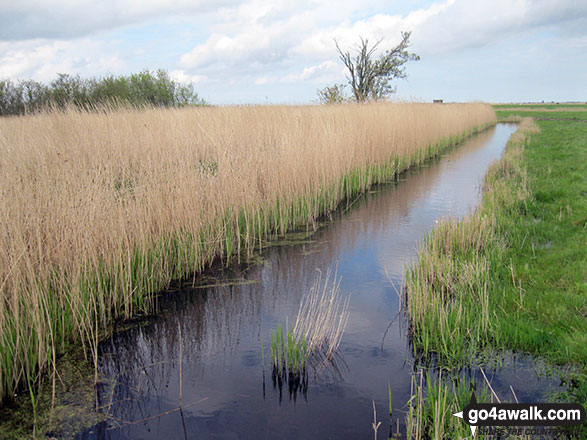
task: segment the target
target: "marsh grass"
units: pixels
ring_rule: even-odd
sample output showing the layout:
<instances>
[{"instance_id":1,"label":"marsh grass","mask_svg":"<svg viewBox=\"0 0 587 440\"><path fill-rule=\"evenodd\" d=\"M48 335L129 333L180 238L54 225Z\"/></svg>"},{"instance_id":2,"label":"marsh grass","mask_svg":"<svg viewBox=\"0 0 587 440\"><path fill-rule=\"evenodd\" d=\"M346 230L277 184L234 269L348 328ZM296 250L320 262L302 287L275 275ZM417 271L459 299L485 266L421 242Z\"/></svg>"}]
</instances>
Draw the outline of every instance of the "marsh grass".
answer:
<instances>
[{"instance_id":1,"label":"marsh grass","mask_svg":"<svg viewBox=\"0 0 587 440\"><path fill-rule=\"evenodd\" d=\"M469 426L461 419L453 416L453 414L462 411L469 402L474 391L478 402L493 402L494 397L485 384L478 385L464 375L453 374L441 369L435 374L421 369L412 375L411 386L411 398L407 405L406 424L406 439L413 440L434 439L434 440L471 438L471 432Z\"/></svg>"},{"instance_id":2,"label":"marsh grass","mask_svg":"<svg viewBox=\"0 0 587 440\"><path fill-rule=\"evenodd\" d=\"M104 421L106 417L102 411L96 411L94 380L94 372L91 364L85 363L81 345L72 349L59 359L60 367L54 396L52 392L53 385L52 381L44 381L41 391L35 388L35 406L31 399L18 399L16 404L8 406L0 412L0 439L5 440L19 440L35 438L72 438L87 427Z\"/></svg>"},{"instance_id":3,"label":"marsh grass","mask_svg":"<svg viewBox=\"0 0 587 440\"><path fill-rule=\"evenodd\" d=\"M290 374L302 374L305 370L308 353L307 342L303 339L297 339L291 329L285 332L280 324L278 324L274 335L272 335L271 351L271 355L273 363L273 368L277 370L279 374L286 372Z\"/></svg>"},{"instance_id":4,"label":"marsh grass","mask_svg":"<svg viewBox=\"0 0 587 440\"><path fill-rule=\"evenodd\" d=\"M557 372L567 390L548 397L557 401L587 403L586 347L587 323L584 312L587 308L587 298L584 281L585 267L585 217L584 191L586 178L584 173L586 124L569 120L563 109L559 112L535 110L532 115L550 119L536 123L522 116L531 113L522 108L496 112L500 118L511 117L522 121L517 131L510 139L502 159L491 167L485 179L483 199L478 211L461 222L450 220L441 223L427 238L420 250L418 262L407 271L407 301L412 347L421 361L433 361L434 365L454 369L488 360L498 361L497 351L507 349L539 356L541 362L566 366ZM423 393L419 384L411 400L416 403L410 414L412 438L453 438L470 437L470 432L449 431L438 418L428 416L440 401L440 407L451 401L453 393L437 380L436 391ZM587 427L583 426L560 434L566 438L584 438ZM587 118L587 109L576 106L577 119Z\"/></svg>"},{"instance_id":5,"label":"marsh grass","mask_svg":"<svg viewBox=\"0 0 587 440\"><path fill-rule=\"evenodd\" d=\"M406 440L420 440L469 439L473 438L470 428L462 419L452 415L461 411L470 403L473 392L477 402L494 403L520 403L513 387L509 385L509 392L498 395L495 391L483 368L474 371L470 370L468 374L460 373L445 369L419 369L412 375L411 386L411 397L407 405L406 421ZM574 427L565 431L560 430L560 438L584 438L582 430ZM504 433L496 435L504 439L529 440L537 436L529 434ZM478 430L475 438L493 438L495 435L483 435Z\"/></svg>"},{"instance_id":6,"label":"marsh grass","mask_svg":"<svg viewBox=\"0 0 587 440\"><path fill-rule=\"evenodd\" d=\"M277 325L275 334L272 334L271 351L274 375L289 377L289 381L305 375L308 362L317 370L327 366L336 367L336 361L333 357L338 347L348 320L348 309L350 297L343 300L340 293L340 280L335 273L331 280L330 271L324 277L320 272L310 290L302 296L295 323L290 329L284 330L281 324Z\"/></svg>"},{"instance_id":7,"label":"marsh grass","mask_svg":"<svg viewBox=\"0 0 587 440\"><path fill-rule=\"evenodd\" d=\"M425 240L420 250L417 264L408 269L406 277L407 289L407 308L409 317L411 342L415 355L427 357L433 353L442 366L464 366L482 351L494 345L501 346L496 328L496 309L499 310L499 296L496 292L502 285L496 284L493 272L504 265L503 251L507 245L503 238L504 209L517 209L529 196L527 170L521 165L520 158L529 135L537 131L536 125L530 120L525 120L510 139L502 159L491 167L485 179L483 201L479 210L461 221L449 219L441 223ZM512 279L517 300L523 303L523 292L512 273L508 281Z\"/></svg>"},{"instance_id":8,"label":"marsh grass","mask_svg":"<svg viewBox=\"0 0 587 440\"><path fill-rule=\"evenodd\" d=\"M375 184L396 178L400 172L449 147L476 130L496 122L492 108L482 104L429 105L425 104L375 104L341 106L205 108L130 110L105 108L93 113L70 109L31 116L0 119L0 388L0 399L13 396L19 385L26 384L31 393L70 343L80 344L92 362L97 363L97 342L107 333L113 321L153 310L154 294L175 279L187 279L216 261L248 256L270 238L307 224Z\"/></svg>"},{"instance_id":9,"label":"marsh grass","mask_svg":"<svg viewBox=\"0 0 587 440\"><path fill-rule=\"evenodd\" d=\"M296 339L292 329L284 331L280 323L278 324L275 332L272 336L271 348L272 368L272 379L274 388L279 389L279 399L281 403L283 395L284 384L286 384L290 399L296 400L299 393L306 397L308 385L308 376L306 368L306 364L308 357L308 351L307 344L305 340ZM264 379L264 369L263 371L263 381Z\"/></svg>"}]
</instances>

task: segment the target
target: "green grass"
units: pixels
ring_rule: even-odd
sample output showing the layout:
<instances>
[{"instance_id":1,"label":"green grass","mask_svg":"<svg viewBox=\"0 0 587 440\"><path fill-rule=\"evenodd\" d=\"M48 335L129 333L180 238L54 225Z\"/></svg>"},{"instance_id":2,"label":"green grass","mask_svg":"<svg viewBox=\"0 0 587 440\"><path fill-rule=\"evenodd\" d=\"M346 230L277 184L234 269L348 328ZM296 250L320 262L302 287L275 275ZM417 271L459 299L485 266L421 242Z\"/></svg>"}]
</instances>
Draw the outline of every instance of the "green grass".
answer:
<instances>
[{"instance_id":1,"label":"green grass","mask_svg":"<svg viewBox=\"0 0 587 440\"><path fill-rule=\"evenodd\" d=\"M284 373L297 375L301 374L305 371L308 354L308 349L306 341L302 339L296 339L291 328L285 334L280 323L276 329L275 335L272 335L271 354L274 369L280 374Z\"/></svg>"},{"instance_id":2,"label":"green grass","mask_svg":"<svg viewBox=\"0 0 587 440\"><path fill-rule=\"evenodd\" d=\"M554 104L501 104L493 105L494 109L499 120L506 120L510 118L516 118L518 119L526 117L534 118L538 120L543 119L557 119L580 120L584 121L587 120L587 103L576 103L570 104L566 103Z\"/></svg>"},{"instance_id":3,"label":"green grass","mask_svg":"<svg viewBox=\"0 0 587 440\"><path fill-rule=\"evenodd\" d=\"M530 195L526 203L520 207L520 216L508 219L517 232L510 241L505 257L511 261L515 280L524 289L520 305L510 299L504 312L519 319L502 320L501 333L508 336L503 343L545 356L557 363L577 362L587 366L587 229L587 202L586 198L587 178L585 171L587 164L587 124L569 122L539 121L541 132L528 147L525 158L529 172Z\"/></svg>"},{"instance_id":4,"label":"green grass","mask_svg":"<svg viewBox=\"0 0 587 440\"><path fill-rule=\"evenodd\" d=\"M540 111L532 110L528 111L512 110L502 110L496 109L496 115L500 120L506 118L514 116L535 118L536 119L561 119L578 120L587 121L587 107L584 111L565 111L561 109L560 111Z\"/></svg>"},{"instance_id":5,"label":"green grass","mask_svg":"<svg viewBox=\"0 0 587 440\"><path fill-rule=\"evenodd\" d=\"M463 410L470 401L473 388L476 388L476 399L480 402L494 402L493 397L485 384L478 383L463 374L453 374L441 369L436 375L421 370L412 377L411 390L411 398L407 405L406 420L406 438L410 440L431 439L458 439L469 438L471 434L470 428L463 420L452 415Z\"/></svg>"},{"instance_id":6,"label":"green grass","mask_svg":"<svg viewBox=\"0 0 587 440\"><path fill-rule=\"evenodd\" d=\"M542 109L556 109L569 107L576 108L582 108L587 110L587 103L562 103L557 103L559 104L551 103L546 103L524 104L518 104L514 103L506 104L493 104L494 109L497 110L504 108L521 107L525 108Z\"/></svg>"},{"instance_id":7,"label":"green grass","mask_svg":"<svg viewBox=\"0 0 587 440\"><path fill-rule=\"evenodd\" d=\"M511 140L500 162L490 169L485 179L483 201L478 211L461 222L449 221L443 223L428 236L422 247L419 260L407 273L407 294L412 341L415 354L427 360L432 355L437 365L455 369L480 362L483 357L502 349L510 349L543 358L552 364L570 366L573 373L562 378L568 390L555 397L559 400L587 403L587 172L587 123L562 120L536 122L539 132L535 132L526 120ZM535 118L566 118L564 112L531 112ZM585 112L573 112L579 119L587 119L587 107ZM498 118L505 116L498 110Z\"/></svg>"},{"instance_id":8,"label":"green grass","mask_svg":"<svg viewBox=\"0 0 587 440\"><path fill-rule=\"evenodd\" d=\"M440 353L452 362L466 362L470 354L487 347L508 348L542 356L557 364L575 363L584 367L587 363L587 262L585 249L586 241L587 206L586 201L587 176L584 170L587 163L587 124L564 121L540 121L540 132L529 139L510 146L503 160L489 172L485 182L486 192L480 210L460 224L448 223L442 225L426 240L419 264L408 273L408 286L417 351Z\"/></svg>"}]
</instances>

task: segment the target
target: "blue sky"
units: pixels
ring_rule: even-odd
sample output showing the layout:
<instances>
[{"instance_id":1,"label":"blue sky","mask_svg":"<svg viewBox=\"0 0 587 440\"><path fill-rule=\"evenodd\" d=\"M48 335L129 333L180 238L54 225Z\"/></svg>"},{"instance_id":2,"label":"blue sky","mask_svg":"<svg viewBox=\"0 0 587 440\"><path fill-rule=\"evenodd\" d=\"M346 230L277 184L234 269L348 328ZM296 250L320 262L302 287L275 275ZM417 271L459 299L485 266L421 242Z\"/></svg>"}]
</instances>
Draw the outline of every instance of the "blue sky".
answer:
<instances>
[{"instance_id":1,"label":"blue sky","mask_svg":"<svg viewBox=\"0 0 587 440\"><path fill-rule=\"evenodd\" d=\"M136 72L145 69L167 68L173 78L183 82L193 82L197 91L209 102L218 104L273 103L308 103L316 100L316 90L330 84L345 82L344 67L338 58L333 39L349 49L363 36L373 41L382 38L381 50L397 45L402 30L412 31L411 50L421 55L421 60L407 64L408 79L396 81L397 93L393 99L425 101L440 98L450 101L520 102L525 101L587 101L587 2L583 0L503 0L373 1L362 3L355 0L322 1L198 0L118 0L114 2L91 0L0 0L0 78L50 80L58 73L98 76Z\"/></svg>"}]
</instances>

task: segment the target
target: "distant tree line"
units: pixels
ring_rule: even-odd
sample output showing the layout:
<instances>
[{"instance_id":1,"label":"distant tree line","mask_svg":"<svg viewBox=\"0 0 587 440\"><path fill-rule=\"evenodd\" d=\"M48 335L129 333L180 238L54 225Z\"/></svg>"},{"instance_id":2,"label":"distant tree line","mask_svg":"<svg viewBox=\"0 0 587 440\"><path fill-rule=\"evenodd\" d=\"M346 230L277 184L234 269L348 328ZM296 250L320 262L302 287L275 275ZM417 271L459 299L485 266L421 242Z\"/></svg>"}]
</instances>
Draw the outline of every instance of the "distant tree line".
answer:
<instances>
[{"instance_id":1,"label":"distant tree line","mask_svg":"<svg viewBox=\"0 0 587 440\"><path fill-rule=\"evenodd\" d=\"M33 80L26 80L15 82L8 80L0 80L0 116L17 115L32 113L51 107L64 108L72 105L83 108L91 109L101 105L113 105L171 107L179 107L193 105L206 105L205 101L195 92L192 84L181 84L171 79L166 70L161 69L153 72L147 70L126 76L109 76L98 78L83 78L66 74L59 74L57 78L47 85Z\"/></svg>"}]
</instances>

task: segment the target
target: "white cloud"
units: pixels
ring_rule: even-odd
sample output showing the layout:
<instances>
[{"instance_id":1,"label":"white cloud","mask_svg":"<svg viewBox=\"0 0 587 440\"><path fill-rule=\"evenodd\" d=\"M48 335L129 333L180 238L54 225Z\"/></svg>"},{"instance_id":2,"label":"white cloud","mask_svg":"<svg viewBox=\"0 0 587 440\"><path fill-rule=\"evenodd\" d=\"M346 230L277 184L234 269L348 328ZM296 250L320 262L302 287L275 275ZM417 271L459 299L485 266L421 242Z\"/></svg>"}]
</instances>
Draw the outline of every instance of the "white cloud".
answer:
<instances>
[{"instance_id":1,"label":"white cloud","mask_svg":"<svg viewBox=\"0 0 587 440\"><path fill-rule=\"evenodd\" d=\"M15 43L0 42L0 78L30 78L42 81L48 81L54 79L57 73L80 74L86 76L93 76L110 73L122 69L125 63L117 52L103 42L86 39L74 41L53 41L37 40Z\"/></svg>"},{"instance_id":2,"label":"white cloud","mask_svg":"<svg viewBox=\"0 0 587 440\"><path fill-rule=\"evenodd\" d=\"M552 25L563 22L572 22L581 18L584 24L587 15L587 3L581 6L570 0L556 2L520 0L448 0L441 3L434 3L428 7L410 12L404 17L398 15L376 14L364 19L346 23L333 27L320 29L304 38L295 48L293 52L306 57L319 56L323 57L334 53L333 39L339 41L341 45L347 47L357 42L360 35L373 41L384 38L380 48L385 49L397 43L401 31L412 31L413 50L423 54L444 53L471 47L480 47L505 38L512 34Z\"/></svg>"},{"instance_id":3,"label":"white cloud","mask_svg":"<svg viewBox=\"0 0 587 440\"><path fill-rule=\"evenodd\" d=\"M406 23L414 32L414 46L423 53L444 53L469 48L482 47L493 42L502 40L513 34L519 34L557 24L587 17L587 3L579 4L571 0L564 0L555 2L544 0L495 0L491 1L479 0L467 1L450 1L429 9L435 9L433 14L428 14L418 11L406 16Z\"/></svg>"},{"instance_id":4,"label":"white cloud","mask_svg":"<svg viewBox=\"0 0 587 440\"><path fill-rule=\"evenodd\" d=\"M234 73L234 68L238 68L238 73L249 72L262 72L269 66L277 66L291 59L288 53L296 42L298 33L311 32L311 28L298 15L286 20L267 23L261 23L256 18L232 35L228 34L214 33L204 42L195 46L192 50L181 57L180 63L183 68L204 71L221 69L228 69Z\"/></svg>"},{"instance_id":5,"label":"white cloud","mask_svg":"<svg viewBox=\"0 0 587 440\"><path fill-rule=\"evenodd\" d=\"M211 11L216 8L234 5L237 1L231 0L175 0L171 2L164 0L122 0L112 1L90 0L20 0L0 2L0 40L21 40L39 38L54 38L65 39L89 35L98 31L112 29L122 26L144 22L150 20L185 14L193 14Z\"/></svg>"},{"instance_id":6,"label":"white cloud","mask_svg":"<svg viewBox=\"0 0 587 440\"><path fill-rule=\"evenodd\" d=\"M336 72L340 70L340 66L336 63L331 60L327 60L321 64L305 68L300 76L300 79L305 80L313 78L317 76L326 72L330 73L331 72Z\"/></svg>"},{"instance_id":7,"label":"white cloud","mask_svg":"<svg viewBox=\"0 0 587 440\"><path fill-rule=\"evenodd\" d=\"M190 75L186 74L184 70L174 70L169 73L171 78L179 82L184 83L192 83L196 84L201 83L208 81L208 77L204 75Z\"/></svg>"}]
</instances>

